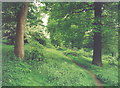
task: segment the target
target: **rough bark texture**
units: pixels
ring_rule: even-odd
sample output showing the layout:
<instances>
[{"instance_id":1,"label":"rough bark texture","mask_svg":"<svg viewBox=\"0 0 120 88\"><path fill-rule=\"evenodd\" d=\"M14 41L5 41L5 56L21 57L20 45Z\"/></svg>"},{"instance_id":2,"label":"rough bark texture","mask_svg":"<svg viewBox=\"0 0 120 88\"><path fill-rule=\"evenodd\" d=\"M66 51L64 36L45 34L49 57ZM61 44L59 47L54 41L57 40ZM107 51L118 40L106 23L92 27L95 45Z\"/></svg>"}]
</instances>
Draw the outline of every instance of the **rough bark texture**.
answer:
<instances>
[{"instance_id":1,"label":"rough bark texture","mask_svg":"<svg viewBox=\"0 0 120 88\"><path fill-rule=\"evenodd\" d=\"M24 35L25 25L25 21L27 16L28 8L28 2L25 2L22 6L18 14L17 19L17 24L16 31L16 35L15 39L16 37L15 42L15 46L14 50L15 54L18 58L23 58L24 56Z\"/></svg>"},{"instance_id":2,"label":"rough bark texture","mask_svg":"<svg viewBox=\"0 0 120 88\"><path fill-rule=\"evenodd\" d=\"M94 37L93 38L94 42L93 51L93 59L92 64L99 66L102 66L102 61L101 54L102 49L101 45L102 47L101 39L102 41L101 30L100 24L101 26L101 21L102 7L102 3L100 2L95 2L94 5L94 10L95 20L95 24L97 27L94 33Z\"/></svg>"}]
</instances>

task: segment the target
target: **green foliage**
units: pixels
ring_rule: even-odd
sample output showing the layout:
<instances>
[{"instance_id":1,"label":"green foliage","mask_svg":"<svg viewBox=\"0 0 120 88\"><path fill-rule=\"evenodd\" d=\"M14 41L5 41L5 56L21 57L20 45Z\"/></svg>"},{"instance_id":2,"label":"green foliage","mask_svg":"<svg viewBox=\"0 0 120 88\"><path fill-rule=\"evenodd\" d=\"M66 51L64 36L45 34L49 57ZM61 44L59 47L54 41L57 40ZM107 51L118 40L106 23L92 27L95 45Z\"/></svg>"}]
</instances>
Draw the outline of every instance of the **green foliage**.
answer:
<instances>
[{"instance_id":1,"label":"green foliage","mask_svg":"<svg viewBox=\"0 0 120 88\"><path fill-rule=\"evenodd\" d=\"M88 69L93 71L96 76L107 85L116 86L118 82L118 77L117 79L118 73L117 74L118 68L117 69L118 63L117 59L116 61L118 49L118 34L117 25L118 27L117 18L117 12L116 8L118 3L104 3L103 13L101 18L94 19L93 6L93 2L76 2L72 3L68 2L64 3L46 3L46 2L42 4L38 3L36 4L34 3L30 3L27 21L25 33L25 54L24 61L20 61L14 54L13 46L8 45L4 45L5 44L14 44L15 37L16 21L16 15L22 3L3 3L3 26L2 24L3 30L3 39L8 39L3 41L3 45L2 51L4 64L3 69L4 74L3 75L3 85L10 86L48 86L94 86L95 82L89 74L88 72L72 63L68 58L63 55L63 53L76 61L81 64ZM93 44L93 32L102 32L103 63L103 67L99 67L91 65L93 50L92 52ZM49 15L48 23L47 27L43 26L42 18L44 18L44 12ZM97 20L101 20L100 31L93 30L98 27L93 24ZM57 50L54 50L56 46Z\"/></svg>"},{"instance_id":2,"label":"green foliage","mask_svg":"<svg viewBox=\"0 0 120 88\"><path fill-rule=\"evenodd\" d=\"M20 61L14 61L16 60L12 61L8 60L4 63L3 68L3 78L4 76L3 81L3 85L7 85L5 86L9 85L14 86L12 85L17 86L24 85L23 81L25 81L27 84L27 80L29 80L28 74L31 73L31 68L30 70L31 66L26 63L24 63ZM25 79L26 77L26 81Z\"/></svg>"},{"instance_id":3,"label":"green foliage","mask_svg":"<svg viewBox=\"0 0 120 88\"><path fill-rule=\"evenodd\" d=\"M3 85L19 86L23 85L26 86L30 85L31 86L46 86L70 86L90 86L90 85L94 86L94 81L88 73L83 69L77 66L63 55L60 49L60 51L54 50L56 49L45 48L37 42L34 42L29 45L25 45L25 51L28 50L29 54L26 53L27 56L29 56L24 58L28 59L33 52L38 57L33 57L36 59L34 60L28 60L20 61L16 59L11 60L10 58L13 57L14 59L14 54L12 53L11 52L13 48L13 46L3 45L3 58L4 62L3 67ZM91 61L92 59L88 57L90 54L89 55L87 54L89 50L84 49L84 50L75 51L69 50L63 51L67 53L72 53L67 55L90 70L92 70L94 74L96 74L99 79L102 80L108 87L108 85L113 86L117 85L118 82L117 79L118 74L117 71L118 70L117 65L118 65L116 60L110 61L112 57L106 56L103 57L103 67L98 67L94 65L91 65ZM38 61L37 59L40 54L41 56L41 52L44 54L43 59L42 61ZM84 56L80 56L83 54L84 52ZM77 56L75 55L73 54L77 54ZM37 51L39 50L40 52ZM112 74L107 74L110 73Z\"/></svg>"},{"instance_id":4,"label":"green foliage","mask_svg":"<svg viewBox=\"0 0 120 88\"><path fill-rule=\"evenodd\" d=\"M46 40L46 44L45 47L50 48L56 49L55 48L52 44L50 40Z\"/></svg>"},{"instance_id":5,"label":"green foliage","mask_svg":"<svg viewBox=\"0 0 120 88\"><path fill-rule=\"evenodd\" d=\"M40 46L40 44L49 48L54 48L54 47L51 43L50 39L48 38L46 38L46 34L44 34L44 30L45 32L44 28L39 27L37 26L36 28L32 27L31 28L28 27L28 29L25 34L25 40L26 40L28 44L34 42L32 41L40 43L39 44ZM32 28L35 30L33 31L32 32ZM38 28L37 30L35 29ZM46 33L47 33L47 32L46 31ZM49 35L49 34L48 33L48 35ZM38 45L38 44L37 43L37 45Z\"/></svg>"},{"instance_id":6,"label":"green foliage","mask_svg":"<svg viewBox=\"0 0 120 88\"><path fill-rule=\"evenodd\" d=\"M41 19L42 18L42 14L40 13L41 11L41 7L39 5L39 7L34 3L30 3L29 7L28 16L28 20L27 20L29 24L30 27L33 26L41 25L43 23Z\"/></svg>"},{"instance_id":7,"label":"green foliage","mask_svg":"<svg viewBox=\"0 0 120 88\"><path fill-rule=\"evenodd\" d=\"M16 16L17 12L20 5L20 3L3 3L2 8L2 20L3 18L2 23L2 31L3 39L7 39L8 40L7 43L12 45L13 44L14 44L15 35L16 23ZM18 5L18 8L17 7Z\"/></svg>"},{"instance_id":8,"label":"green foliage","mask_svg":"<svg viewBox=\"0 0 120 88\"><path fill-rule=\"evenodd\" d=\"M118 66L118 64L117 57L116 57L105 55L102 56L103 60L105 60L109 65L114 66Z\"/></svg>"},{"instance_id":9,"label":"green foliage","mask_svg":"<svg viewBox=\"0 0 120 88\"><path fill-rule=\"evenodd\" d=\"M44 61L28 60L21 61L17 60L12 60L12 62L9 58L10 52L6 59L6 54L7 50L12 50L12 47L10 46L5 45L4 44L3 49L6 48L3 52L3 57L5 60L4 59L3 70L3 86L95 86L94 80L92 78L89 74L88 72L83 69L80 68L73 63L67 58L62 54L63 53L54 49L46 48L44 52L43 50L44 56L45 54ZM33 47L31 46L25 45L25 48L29 50ZM40 47L38 46L37 46L35 47ZM39 48L38 48L39 50L41 49ZM34 43L33 45L35 46Z\"/></svg>"},{"instance_id":10,"label":"green foliage","mask_svg":"<svg viewBox=\"0 0 120 88\"><path fill-rule=\"evenodd\" d=\"M65 51L64 52L65 55L69 55L78 56L79 55L76 51L68 49Z\"/></svg>"},{"instance_id":11,"label":"green foliage","mask_svg":"<svg viewBox=\"0 0 120 88\"><path fill-rule=\"evenodd\" d=\"M118 35L117 37L118 33L117 32L111 29L110 28L111 32L107 31L109 32L104 31L106 32L103 32L103 39L102 43L103 41L102 47L103 45L103 53L106 54L110 54L108 55L113 54L113 56L117 56L118 48Z\"/></svg>"},{"instance_id":12,"label":"green foliage","mask_svg":"<svg viewBox=\"0 0 120 88\"><path fill-rule=\"evenodd\" d=\"M45 31L44 28L38 26L34 28L34 27L29 28L28 26L28 29L25 34L25 41L28 41L24 43L28 43L28 44L32 42L33 41L37 41L38 43L48 47L53 47L51 44L51 42L49 38L46 38L46 34L45 36L44 31ZM33 28L34 30L35 31L32 30Z\"/></svg>"},{"instance_id":13,"label":"green foliage","mask_svg":"<svg viewBox=\"0 0 120 88\"><path fill-rule=\"evenodd\" d=\"M90 49L83 48L79 50L78 53L83 56L88 57L92 57L92 55L93 51Z\"/></svg>"},{"instance_id":14,"label":"green foliage","mask_svg":"<svg viewBox=\"0 0 120 88\"><path fill-rule=\"evenodd\" d=\"M8 40L7 43L7 44L14 45L15 41L15 34L17 33L15 33L17 22L17 18L16 20L19 11L21 7L21 6L23 3L12 2L10 3L3 3L2 16L3 14L2 19L3 19L2 24L3 24L2 27L3 38ZM45 17L41 15L43 14L38 12L41 11L39 6L38 8L37 5L34 3L29 3L29 7L27 20L27 26L29 26L29 30L31 26L33 31L36 27L37 26L43 26L42 23L43 23L41 19L43 18L41 17ZM38 36L36 39L40 42L41 43L43 43L45 39L41 38L41 36ZM26 42L28 43L29 39L28 41L29 37L27 35L27 39L25 34L25 42ZM38 37L41 39L38 40ZM43 33L39 34L42 35L42 34ZM36 36L38 35L37 33Z\"/></svg>"},{"instance_id":15,"label":"green foliage","mask_svg":"<svg viewBox=\"0 0 120 88\"><path fill-rule=\"evenodd\" d=\"M93 3L80 3L82 2L76 3L76 2L74 3L44 3L46 4L46 8L50 11L47 13L50 13L49 21L47 27L50 33L51 33L51 37L52 43L56 46L66 46L67 48L76 47L79 49L80 48L92 48L93 46L93 33L96 32L102 32L102 40L103 54L109 54L113 53L116 54L117 50L117 46L118 46L117 42L118 38L117 33L117 3L104 3L103 7L102 16L103 17L94 19L94 14L92 8L93 8ZM102 25L95 25L95 22L99 20L101 20ZM95 30L98 26L101 27L101 30ZM86 9L90 9L92 10L84 10ZM109 8L110 7L112 8Z\"/></svg>"},{"instance_id":16,"label":"green foliage","mask_svg":"<svg viewBox=\"0 0 120 88\"><path fill-rule=\"evenodd\" d=\"M64 47L58 47L57 50L64 51L68 49Z\"/></svg>"},{"instance_id":17,"label":"green foliage","mask_svg":"<svg viewBox=\"0 0 120 88\"><path fill-rule=\"evenodd\" d=\"M32 41L31 43L26 45L25 50L25 59L31 60L29 59L34 60L35 60L39 61L44 59L44 53L43 55L44 50L44 46L40 44L38 44L40 43L36 41Z\"/></svg>"},{"instance_id":18,"label":"green foliage","mask_svg":"<svg viewBox=\"0 0 120 88\"><path fill-rule=\"evenodd\" d=\"M50 11L50 15L48 25L47 27L51 34L51 39L52 43L56 46L63 46L63 45L70 48L71 46L72 48L75 47L79 48L83 47L83 42L85 31L91 30L92 26L91 25L92 20L86 20L88 19L92 19L92 11L89 11L85 13L79 14L81 13L75 13L73 12L78 12L82 10L88 8L86 9L90 8L86 6L86 3L84 7L81 2L78 3L54 3L56 4L52 3L47 3L47 8L48 8L52 9ZM92 3L87 3L90 4ZM83 22L86 21L88 22Z\"/></svg>"},{"instance_id":19,"label":"green foliage","mask_svg":"<svg viewBox=\"0 0 120 88\"><path fill-rule=\"evenodd\" d=\"M84 56L80 56L83 55L83 54L79 54L79 56L69 55L68 56L70 57L78 63L82 65L86 68L92 71L97 77L99 79L105 83L104 85L107 86L118 86L118 61L116 59L112 59L113 57L106 55L103 56L103 65L104 66L100 67L93 65L91 65L92 58L88 57L88 53L87 55L88 52L82 50L81 53L85 53L84 54ZM90 51L89 54L90 56ZM80 53L80 51L78 52ZM111 74L108 74L109 73Z\"/></svg>"},{"instance_id":20,"label":"green foliage","mask_svg":"<svg viewBox=\"0 0 120 88\"><path fill-rule=\"evenodd\" d=\"M17 56L14 55L14 49L13 51L14 46L8 45L4 45L3 43L2 48L3 46L2 51L2 55L5 55L2 57L3 61L6 60L10 60L19 59L15 57Z\"/></svg>"},{"instance_id":21,"label":"green foliage","mask_svg":"<svg viewBox=\"0 0 120 88\"><path fill-rule=\"evenodd\" d=\"M92 50L84 48L78 50L77 51L75 50L68 49L65 51L64 52L65 55L70 55L77 56L81 55L87 57L92 57Z\"/></svg>"},{"instance_id":22,"label":"green foliage","mask_svg":"<svg viewBox=\"0 0 120 88\"><path fill-rule=\"evenodd\" d=\"M39 44L46 45L46 40L47 40L41 33L35 32L33 33L32 34L33 38L32 36L33 40L39 41L37 42L41 43Z\"/></svg>"}]
</instances>

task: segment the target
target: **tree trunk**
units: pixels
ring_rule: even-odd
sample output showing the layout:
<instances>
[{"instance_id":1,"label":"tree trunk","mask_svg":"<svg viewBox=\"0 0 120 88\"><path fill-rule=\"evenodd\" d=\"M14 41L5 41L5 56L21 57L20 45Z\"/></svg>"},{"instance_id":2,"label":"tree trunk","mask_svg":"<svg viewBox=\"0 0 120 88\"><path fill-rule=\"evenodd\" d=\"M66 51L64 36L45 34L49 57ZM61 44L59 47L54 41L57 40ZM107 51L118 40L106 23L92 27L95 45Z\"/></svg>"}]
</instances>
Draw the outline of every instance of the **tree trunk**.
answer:
<instances>
[{"instance_id":1,"label":"tree trunk","mask_svg":"<svg viewBox=\"0 0 120 88\"><path fill-rule=\"evenodd\" d=\"M15 46L14 50L15 54L18 58L23 58L24 56L24 35L25 25L25 21L27 17L28 7L28 2L27 2L23 3L23 4L19 12L18 11L17 22L16 33Z\"/></svg>"},{"instance_id":2,"label":"tree trunk","mask_svg":"<svg viewBox=\"0 0 120 88\"><path fill-rule=\"evenodd\" d=\"M102 66L102 62L101 53L102 49L101 45L102 47L101 39L102 41L101 30L101 21L102 7L102 3L100 2L95 2L94 4L94 8L95 20L95 24L97 28L96 29L94 33L94 37L93 38L94 42L93 51L93 59L92 64L99 66Z\"/></svg>"}]
</instances>

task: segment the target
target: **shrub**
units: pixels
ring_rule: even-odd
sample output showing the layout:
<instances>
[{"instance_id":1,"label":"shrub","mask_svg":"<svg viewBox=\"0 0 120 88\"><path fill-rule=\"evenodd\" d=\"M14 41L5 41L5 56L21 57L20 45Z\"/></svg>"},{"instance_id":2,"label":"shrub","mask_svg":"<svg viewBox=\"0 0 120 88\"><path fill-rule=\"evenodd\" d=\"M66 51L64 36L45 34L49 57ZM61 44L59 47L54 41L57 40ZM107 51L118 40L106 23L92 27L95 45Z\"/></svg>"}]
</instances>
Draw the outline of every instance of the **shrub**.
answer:
<instances>
[{"instance_id":1,"label":"shrub","mask_svg":"<svg viewBox=\"0 0 120 88\"><path fill-rule=\"evenodd\" d=\"M79 50L78 53L86 57L92 57L92 49L91 51L89 50L85 50L87 49L83 48Z\"/></svg>"},{"instance_id":2,"label":"shrub","mask_svg":"<svg viewBox=\"0 0 120 88\"><path fill-rule=\"evenodd\" d=\"M80 55L76 52L78 51L71 50L68 50L64 51L65 56L66 55L70 55L76 56Z\"/></svg>"},{"instance_id":3,"label":"shrub","mask_svg":"<svg viewBox=\"0 0 120 88\"><path fill-rule=\"evenodd\" d=\"M46 45L44 45L48 48L54 48L52 49L56 48L52 45L51 40L47 39L46 40Z\"/></svg>"},{"instance_id":4,"label":"shrub","mask_svg":"<svg viewBox=\"0 0 120 88\"><path fill-rule=\"evenodd\" d=\"M43 52L44 54L44 46L35 41L32 42L28 45L26 45L25 50L25 59L40 60L38 61L43 60L44 56Z\"/></svg>"},{"instance_id":5,"label":"shrub","mask_svg":"<svg viewBox=\"0 0 120 88\"><path fill-rule=\"evenodd\" d=\"M66 48L60 47L56 49L59 50L63 51L68 50Z\"/></svg>"},{"instance_id":6,"label":"shrub","mask_svg":"<svg viewBox=\"0 0 120 88\"><path fill-rule=\"evenodd\" d=\"M10 60L19 59L15 56L14 52L14 48L13 47L15 46L9 45L4 45L3 43L2 48L2 59L5 60Z\"/></svg>"},{"instance_id":7,"label":"shrub","mask_svg":"<svg viewBox=\"0 0 120 88\"><path fill-rule=\"evenodd\" d=\"M117 57L113 57L109 55L103 55L102 59L103 57L103 60L108 61L106 62L110 65L118 66L118 64Z\"/></svg>"},{"instance_id":8,"label":"shrub","mask_svg":"<svg viewBox=\"0 0 120 88\"><path fill-rule=\"evenodd\" d=\"M46 46L47 48L51 48L55 49L55 48L51 43L47 43Z\"/></svg>"},{"instance_id":9,"label":"shrub","mask_svg":"<svg viewBox=\"0 0 120 88\"><path fill-rule=\"evenodd\" d=\"M44 46L37 41L33 40L32 39L30 43L29 41L29 45L32 47L35 47L40 49L44 49Z\"/></svg>"}]
</instances>

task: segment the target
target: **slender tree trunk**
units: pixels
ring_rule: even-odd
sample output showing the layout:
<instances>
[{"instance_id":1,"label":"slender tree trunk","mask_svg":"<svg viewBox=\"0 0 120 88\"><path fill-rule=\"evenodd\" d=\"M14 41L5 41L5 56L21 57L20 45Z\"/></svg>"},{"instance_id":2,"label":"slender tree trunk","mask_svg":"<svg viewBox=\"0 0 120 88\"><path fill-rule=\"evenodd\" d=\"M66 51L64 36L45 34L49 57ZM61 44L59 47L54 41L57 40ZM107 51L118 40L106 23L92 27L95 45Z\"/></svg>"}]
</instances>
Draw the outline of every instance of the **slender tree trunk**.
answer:
<instances>
[{"instance_id":1,"label":"slender tree trunk","mask_svg":"<svg viewBox=\"0 0 120 88\"><path fill-rule=\"evenodd\" d=\"M14 50L15 54L18 58L23 58L24 56L24 35L25 25L25 21L27 16L28 8L28 2L27 2L23 3L23 4L18 14L17 18L17 22L16 33L15 46Z\"/></svg>"},{"instance_id":2,"label":"slender tree trunk","mask_svg":"<svg viewBox=\"0 0 120 88\"><path fill-rule=\"evenodd\" d=\"M102 41L101 43L102 38L101 33L101 21L102 7L102 3L100 2L95 2L94 4L94 8L95 20L95 24L97 28L96 29L94 33L94 37L93 38L94 42L93 51L93 59L92 64L99 66L102 66L102 60L101 56L102 46L101 48L102 44Z\"/></svg>"}]
</instances>

